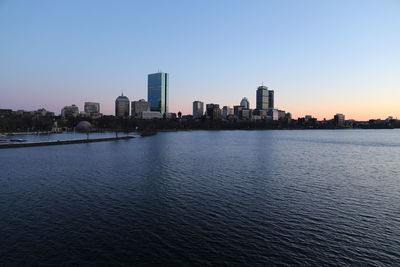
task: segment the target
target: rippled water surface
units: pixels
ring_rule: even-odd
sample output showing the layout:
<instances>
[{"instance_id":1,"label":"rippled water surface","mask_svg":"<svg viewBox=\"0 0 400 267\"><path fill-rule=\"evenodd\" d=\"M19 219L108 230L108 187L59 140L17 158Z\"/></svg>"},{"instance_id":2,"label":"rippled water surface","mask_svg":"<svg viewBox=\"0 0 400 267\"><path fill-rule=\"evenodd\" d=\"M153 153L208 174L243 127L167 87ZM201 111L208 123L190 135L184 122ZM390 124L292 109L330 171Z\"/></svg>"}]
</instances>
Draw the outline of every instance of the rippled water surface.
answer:
<instances>
[{"instance_id":1,"label":"rippled water surface","mask_svg":"<svg viewBox=\"0 0 400 267\"><path fill-rule=\"evenodd\" d=\"M400 265L400 130L365 130L315 131L204 131L160 133L155 136L123 141L0 150L0 266L28 265L82 266L103 265L169 266L198 265L260 266L271 265ZM62 140L56 135L50 138Z\"/></svg>"}]
</instances>

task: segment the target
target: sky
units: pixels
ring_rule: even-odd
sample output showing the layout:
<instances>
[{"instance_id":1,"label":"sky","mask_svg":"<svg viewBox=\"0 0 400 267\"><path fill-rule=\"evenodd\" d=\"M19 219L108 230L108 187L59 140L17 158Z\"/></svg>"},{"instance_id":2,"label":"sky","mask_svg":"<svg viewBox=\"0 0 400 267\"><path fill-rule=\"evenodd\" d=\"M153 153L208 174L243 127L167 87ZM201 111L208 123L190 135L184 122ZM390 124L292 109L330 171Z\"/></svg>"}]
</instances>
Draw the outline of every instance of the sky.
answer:
<instances>
[{"instance_id":1,"label":"sky","mask_svg":"<svg viewBox=\"0 0 400 267\"><path fill-rule=\"evenodd\" d=\"M115 98L122 92L132 100L147 99L147 74L162 71L170 74L170 111L191 114L193 100L232 106L238 105L243 97L249 98L251 108L255 108L256 90L262 83L275 91L275 107L292 113L294 118L311 115L320 119L331 119L335 113L344 113L347 119L364 120L400 116L400 0L341 0L331 1L309 0L279 0L247 1L229 0L110 1L92 0L40 1L0 0L0 108L34 110L42 107L59 114L63 106L75 104L82 110L85 101L100 102L102 114L113 114Z\"/></svg>"}]
</instances>

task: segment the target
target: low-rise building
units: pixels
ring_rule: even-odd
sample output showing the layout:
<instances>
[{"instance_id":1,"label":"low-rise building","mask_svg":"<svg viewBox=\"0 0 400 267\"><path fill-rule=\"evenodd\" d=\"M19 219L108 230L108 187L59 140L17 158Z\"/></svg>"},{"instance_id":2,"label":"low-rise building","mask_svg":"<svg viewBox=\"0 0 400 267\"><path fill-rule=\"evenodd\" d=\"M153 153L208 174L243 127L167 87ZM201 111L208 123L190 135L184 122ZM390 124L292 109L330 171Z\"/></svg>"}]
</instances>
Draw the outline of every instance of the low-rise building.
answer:
<instances>
[{"instance_id":1,"label":"low-rise building","mask_svg":"<svg viewBox=\"0 0 400 267\"><path fill-rule=\"evenodd\" d=\"M149 102L144 100L145 99L141 99L138 101L132 101L131 104L131 116L135 117L139 115L142 112L149 112L150 110L150 104Z\"/></svg>"},{"instance_id":2,"label":"low-rise building","mask_svg":"<svg viewBox=\"0 0 400 267\"><path fill-rule=\"evenodd\" d=\"M140 112L138 116L141 119L162 119L163 117L163 116L160 112L154 111L142 111L144 112Z\"/></svg>"},{"instance_id":3,"label":"low-rise building","mask_svg":"<svg viewBox=\"0 0 400 267\"><path fill-rule=\"evenodd\" d=\"M345 127L345 116L343 114L339 114L339 113L335 115L334 116L334 123L335 127Z\"/></svg>"},{"instance_id":4,"label":"low-rise building","mask_svg":"<svg viewBox=\"0 0 400 267\"><path fill-rule=\"evenodd\" d=\"M244 109L241 111L240 118L240 119L245 120L250 120L251 118L251 110L249 109Z\"/></svg>"},{"instance_id":5,"label":"low-rise building","mask_svg":"<svg viewBox=\"0 0 400 267\"><path fill-rule=\"evenodd\" d=\"M233 108L231 108L228 106L224 106L222 109L221 115L223 119L227 119L229 115L233 115Z\"/></svg>"},{"instance_id":6,"label":"low-rise building","mask_svg":"<svg viewBox=\"0 0 400 267\"><path fill-rule=\"evenodd\" d=\"M70 105L72 106L65 106L61 111L61 116L64 118L73 117L77 117L79 114L79 108L74 104Z\"/></svg>"},{"instance_id":7,"label":"low-rise building","mask_svg":"<svg viewBox=\"0 0 400 267\"><path fill-rule=\"evenodd\" d=\"M234 114L236 118L240 119L242 115L241 113L244 108L243 106L235 106L233 107L234 111Z\"/></svg>"},{"instance_id":8,"label":"low-rise building","mask_svg":"<svg viewBox=\"0 0 400 267\"><path fill-rule=\"evenodd\" d=\"M12 115L13 111L10 109L0 109L0 118L8 117Z\"/></svg>"}]
</instances>

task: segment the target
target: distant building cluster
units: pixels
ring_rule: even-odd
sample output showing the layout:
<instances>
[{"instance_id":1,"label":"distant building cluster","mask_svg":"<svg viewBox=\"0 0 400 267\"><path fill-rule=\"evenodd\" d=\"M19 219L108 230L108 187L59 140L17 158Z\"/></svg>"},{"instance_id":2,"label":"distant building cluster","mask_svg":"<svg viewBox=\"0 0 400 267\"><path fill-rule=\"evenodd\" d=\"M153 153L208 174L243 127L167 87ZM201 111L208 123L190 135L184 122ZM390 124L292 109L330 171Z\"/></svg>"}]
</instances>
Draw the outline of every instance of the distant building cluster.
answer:
<instances>
[{"instance_id":1,"label":"distant building cluster","mask_svg":"<svg viewBox=\"0 0 400 267\"><path fill-rule=\"evenodd\" d=\"M46 109L42 108L35 111L31 111L19 110L14 111L10 109L0 109L0 118L6 118L15 116L24 117L31 117L35 118L48 117L53 117L55 116L54 112L47 111Z\"/></svg>"},{"instance_id":2,"label":"distant building cluster","mask_svg":"<svg viewBox=\"0 0 400 267\"><path fill-rule=\"evenodd\" d=\"M193 118L197 119L203 117L212 120L253 120L290 121L291 119L291 114L281 110L274 108L274 90L269 90L267 86L262 85L257 88L256 93L256 109L251 109L249 100L244 96L240 102L240 105L233 106L233 108L228 106L223 106L221 110L219 104L209 103L211 104L206 104L206 109L204 113L203 109L204 103L200 101L193 101Z\"/></svg>"},{"instance_id":3,"label":"distant building cluster","mask_svg":"<svg viewBox=\"0 0 400 267\"><path fill-rule=\"evenodd\" d=\"M115 116L120 117L132 117L142 119L157 119L170 116L168 113L168 104L169 100L168 93L168 73L157 72L159 73L149 74L148 77L148 97L147 101L142 99L135 101L130 102L128 97L123 95L123 94L116 99L115 104Z\"/></svg>"},{"instance_id":4,"label":"distant building cluster","mask_svg":"<svg viewBox=\"0 0 400 267\"><path fill-rule=\"evenodd\" d=\"M196 122L208 120L213 121L222 121L222 123L227 123L239 121L256 121L255 124L266 122L279 127L308 128L349 128L353 127L368 128L374 128L390 127L399 122L391 117L384 120L371 120L368 122L358 122L351 120L346 120L345 115L339 113L333 116L333 119L328 120L324 119L319 121L311 115L307 115L296 120L293 119L291 113L275 108L275 91L270 89L263 84L255 89L256 101L253 109L248 98L244 97L240 100L239 105L221 107L216 103L205 103L197 100L193 102L193 110L192 115L182 116L181 111L177 114L169 112L169 73L157 72L158 73L148 74L147 87L147 100L143 99L135 100L131 102L127 96L122 93L115 100L115 118L153 119L175 119L192 120ZM103 117L100 107L100 103L96 102L84 102L84 110L80 111L77 105L74 104L62 107L60 116L61 122L72 121L76 121L75 118L90 118L95 120ZM18 110L14 111L10 109L0 109L0 119L4 118L8 119L13 118L17 118L21 119L21 126L26 118L30 118L35 121L35 125L38 127L42 125L44 121L48 124L54 122L54 127L57 127L57 122L54 118L55 114L44 109L33 111ZM111 119L108 115L106 119Z\"/></svg>"},{"instance_id":5,"label":"distant building cluster","mask_svg":"<svg viewBox=\"0 0 400 267\"><path fill-rule=\"evenodd\" d=\"M68 118L75 117L73 118L80 117L90 117L95 119L101 117L102 115L100 112L100 103L92 102L85 102L84 105L84 111L79 112L79 107L74 104L73 104L69 106L64 106L61 111L61 117L64 118Z\"/></svg>"},{"instance_id":6,"label":"distant building cluster","mask_svg":"<svg viewBox=\"0 0 400 267\"><path fill-rule=\"evenodd\" d=\"M167 118L173 117L174 114L168 113L169 107L169 102L168 73L160 72L148 75L148 97L147 101L143 99L130 102L129 98L122 93L122 94L115 99L115 117L132 117L142 119L157 119L166 117ZM84 112L80 112L78 107L74 104L62 108L61 113L61 118L82 117L89 117L94 119L104 116L100 111L100 103L94 102L84 102Z\"/></svg>"}]
</instances>

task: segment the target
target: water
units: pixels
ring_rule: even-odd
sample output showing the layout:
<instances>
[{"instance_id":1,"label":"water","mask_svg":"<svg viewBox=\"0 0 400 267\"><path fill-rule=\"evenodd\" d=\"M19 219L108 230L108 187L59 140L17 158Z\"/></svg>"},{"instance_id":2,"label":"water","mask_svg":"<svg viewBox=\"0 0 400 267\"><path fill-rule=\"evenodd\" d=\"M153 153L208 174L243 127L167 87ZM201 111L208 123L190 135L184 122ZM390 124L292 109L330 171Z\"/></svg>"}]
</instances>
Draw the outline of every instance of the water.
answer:
<instances>
[{"instance_id":1,"label":"water","mask_svg":"<svg viewBox=\"0 0 400 267\"><path fill-rule=\"evenodd\" d=\"M400 265L400 130L365 130L313 131L204 131L160 133L155 136L124 141L0 150L0 266L27 265L86 266L103 265L142 266L227 265L232 266L299 265ZM59 135L49 137L58 140Z\"/></svg>"}]
</instances>

